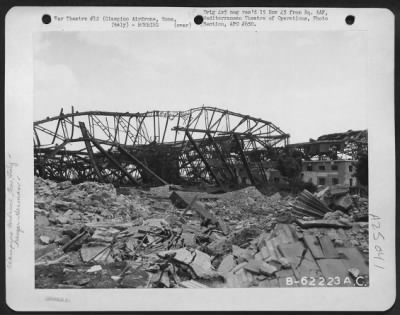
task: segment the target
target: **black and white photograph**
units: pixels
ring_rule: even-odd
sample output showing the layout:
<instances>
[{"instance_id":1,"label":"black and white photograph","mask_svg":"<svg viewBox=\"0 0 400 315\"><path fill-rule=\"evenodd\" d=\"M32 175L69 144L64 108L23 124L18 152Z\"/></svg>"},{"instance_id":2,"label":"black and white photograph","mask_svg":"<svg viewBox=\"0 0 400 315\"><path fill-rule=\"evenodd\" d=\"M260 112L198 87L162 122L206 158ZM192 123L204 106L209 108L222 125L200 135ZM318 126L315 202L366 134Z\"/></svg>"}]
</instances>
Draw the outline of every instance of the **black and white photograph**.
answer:
<instances>
[{"instance_id":1,"label":"black and white photograph","mask_svg":"<svg viewBox=\"0 0 400 315\"><path fill-rule=\"evenodd\" d=\"M366 58L361 53L366 47L366 36L361 32L248 32L228 33L150 32L43 32L34 37L34 101L35 241L35 287L40 288L228 288L322 286L367 286L368 282L368 133L366 119Z\"/></svg>"},{"instance_id":2,"label":"black and white photograph","mask_svg":"<svg viewBox=\"0 0 400 315\"><path fill-rule=\"evenodd\" d=\"M6 18L6 84L5 89L6 129L6 232L7 304L15 310L64 311L296 310L300 311L385 310L395 299L395 249L394 58L393 15L388 9L306 8L163 8L21 7L11 9Z\"/></svg>"}]
</instances>

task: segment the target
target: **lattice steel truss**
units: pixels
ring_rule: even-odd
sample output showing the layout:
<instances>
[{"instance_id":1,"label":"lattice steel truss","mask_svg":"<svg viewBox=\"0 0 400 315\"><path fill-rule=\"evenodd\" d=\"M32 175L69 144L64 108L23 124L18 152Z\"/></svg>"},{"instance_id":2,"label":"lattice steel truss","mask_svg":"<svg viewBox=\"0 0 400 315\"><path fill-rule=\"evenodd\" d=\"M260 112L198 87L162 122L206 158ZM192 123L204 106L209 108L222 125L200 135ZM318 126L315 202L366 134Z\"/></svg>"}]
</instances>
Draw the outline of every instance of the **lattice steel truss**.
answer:
<instances>
[{"instance_id":1,"label":"lattice steel truss","mask_svg":"<svg viewBox=\"0 0 400 315\"><path fill-rule=\"evenodd\" d=\"M74 182L91 181L109 182L118 185L157 185L171 183L193 183L206 182L221 186L235 184L244 176L253 184L267 180L264 168L273 148L285 146L288 142L289 136L271 122L212 107L201 107L183 111L151 111L143 113L127 113L97 111L75 112L64 114L63 109L58 116L48 118L34 122L34 147L35 175L55 180L70 180Z\"/></svg>"}]
</instances>

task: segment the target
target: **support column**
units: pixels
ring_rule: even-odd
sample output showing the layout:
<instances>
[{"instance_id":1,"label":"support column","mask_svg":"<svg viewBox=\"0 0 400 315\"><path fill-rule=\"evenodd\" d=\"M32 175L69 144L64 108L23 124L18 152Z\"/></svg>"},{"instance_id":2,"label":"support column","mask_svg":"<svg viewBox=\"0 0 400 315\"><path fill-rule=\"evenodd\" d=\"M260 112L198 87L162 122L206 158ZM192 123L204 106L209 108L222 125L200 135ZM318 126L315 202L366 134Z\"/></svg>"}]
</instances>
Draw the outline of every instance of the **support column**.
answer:
<instances>
[{"instance_id":1,"label":"support column","mask_svg":"<svg viewBox=\"0 0 400 315\"><path fill-rule=\"evenodd\" d=\"M252 184L255 185L255 181L252 175L250 168L248 164L244 153L241 145L240 140L236 134L233 134L233 136L238 145L239 150L239 154L240 156L247 173L248 173L249 178Z\"/></svg>"},{"instance_id":2,"label":"support column","mask_svg":"<svg viewBox=\"0 0 400 315\"><path fill-rule=\"evenodd\" d=\"M210 141L213 145L213 146L218 154L225 167L229 172L233 181L234 179L235 181L236 177L234 173L226 161L224 156L223 155L223 154L218 146L215 142L213 138L209 132L206 132L207 135Z\"/></svg>"},{"instance_id":3,"label":"support column","mask_svg":"<svg viewBox=\"0 0 400 315\"><path fill-rule=\"evenodd\" d=\"M184 132L193 146L195 150L199 155L202 161L203 162L210 173L215 180L218 185L218 186L222 187L222 185L221 183L212 169L208 163L206 159L201 152L199 148L188 131Z\"/></svg>"},{"instance_id":4,"label":"support column","mask_svg":"<svg viewBox=\"0 0 400 315\"><path fill-rule=\"evenodd\" d=\"M153 176L163 184L165 185L169 185L169 183L167 182L150 169L142 162L137 158L120 145L119 144L118 148L120 152L121 152L127 156L137 164L139 164L142 168Z\"/></svg>"},{"instance_id":5,"label":"support column","mask_svg":"<svg viewBox=\"0 0 400 315\"><path fill-rule=\"evenodd\" d=\"M87 130L84 123L83 122L79 122L79 124L85 144L93 169L94 169L97 176L100 182L104 182L104 180L96 163L91 145L89 140L90 138L88 134Z\"/></svg>"}]
</instances>

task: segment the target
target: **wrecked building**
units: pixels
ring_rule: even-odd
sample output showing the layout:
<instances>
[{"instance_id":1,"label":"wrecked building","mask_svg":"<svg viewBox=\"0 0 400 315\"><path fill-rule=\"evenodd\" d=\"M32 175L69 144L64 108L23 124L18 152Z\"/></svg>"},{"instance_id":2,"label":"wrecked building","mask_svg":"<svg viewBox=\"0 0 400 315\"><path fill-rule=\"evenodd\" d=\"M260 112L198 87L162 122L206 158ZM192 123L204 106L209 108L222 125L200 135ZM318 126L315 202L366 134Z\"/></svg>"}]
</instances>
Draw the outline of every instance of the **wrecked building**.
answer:
<instances>
[{"instance_id":1,"label":"wrecked building","mask_svg":"<svg viewBox=\"0 0 400 315\"><path fill-rule=\"evenodd\" d=\"M315 286L330 286L330 280L340 278L335 286L369 286L368 199L352 193L348 187L326 187L313 194L305 189L298 194L281 191L269 194L254 187L260 183L281 183L286 180L277 168L279 152L300 146L288 146L289 135L270 122L252 117L210 107L203 107L184 111L153 111L144 113L82 112L63 113L34 123L34 145L35 287L51 289L116 288L249 288ZM302 172L311 178L317 172L317 179L324 177L327 185L334 180L333 172L337 172L338 182L353 171L341 169L353 160L326 158L326 148L319 148L320 158L316 159L308 144L299 147L306 153ZM223 189L201 189L216 185ZM335 135L335 143L342 141Z\"/></svg>"},{"instance_id":2,"label":"wrecked building","mask_svg":"<svg viewBox=\"0 0 400 315\"><path fill-rule=\"evenodd\" d=\"M355 166L356 160L319 160L315 161L307 161L303 163L301 177L304 182L311 182L315 185L329 186L334 185L346 185L351 187L357 185L357 180L355 176Z\"/></svg>"},{"instance_id":3,"label":"wrecked building","mask_svg":"<svg viewBox=\"0 0 400 315\"><path fill-rule=\"evenodd\" d=\"M344 185L352 187L358 185L357 178L355 177L356 165L360 153L368 151L368 139L366 130L358 131L349 131L342 133L329 134L321 136L316 140L310 139L310 142L291 144L287 148L300 151L303 155L303 159L301 177L304 182L311 182L315 185L329 186L336 185Z\"/></svg>"},{"instance_id":4,"label":"wrecked building","mask_svg":"<svg viewBox=\"0 0 400 315\"><path fill-rule=\"evenodd\" d=\"M178 184L197 184L203 182L222 186L236 184L256 184L267 180L266 171L271 150L277 147L283 147L288 144L289 135L271 122L221 109L210 107L202 107L183 111L151 111L143 113L124 113L93 111L64 113L62 109L59 115L34 122L34 133L35 175L45 178L60 181L70 180L75 183L89 180L110 183L117 185L145 185L154 186L167 183Z\"/></svg>"},{"instance_id":5,"label":"wrecked building","mask_svg":"<svg viewBox=\"0 0 400 315\"><path fill-rule=\"evenodd\" d=\"M368 199L349 195L345 189L325 189L314 195L304 190L297 197L276 193L268 197L252 186L243 189L220 194L174 190L168 185L156 187L146 190L134 187L126 187L123 194L111 184L88 182L73 184L69 181L59 182L35 177L35 288L83 289L88 288L249 288L315 286L330 286L331 279L340 277L340 282L335 282L335 286L366 286L369 282L368 254Z\"/></svg>"}]
</instances>

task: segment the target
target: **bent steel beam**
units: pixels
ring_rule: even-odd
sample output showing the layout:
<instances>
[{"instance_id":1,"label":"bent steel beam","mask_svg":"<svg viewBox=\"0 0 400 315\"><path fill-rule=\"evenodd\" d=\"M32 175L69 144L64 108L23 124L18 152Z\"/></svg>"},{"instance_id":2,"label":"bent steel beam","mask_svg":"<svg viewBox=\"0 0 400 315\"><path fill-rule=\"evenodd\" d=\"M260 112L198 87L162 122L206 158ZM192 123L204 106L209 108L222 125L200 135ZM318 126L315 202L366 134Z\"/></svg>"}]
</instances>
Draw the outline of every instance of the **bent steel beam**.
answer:
<instances>
[{"instance_id":1,"label":"bent steel beam","mask_svg":"<svg viewBox=\"0 0 400 315\"><path fill-rule=\"evenodd\" d=\"M170 184L169 183L163 179L150 169L142 162L137 158L120 145L119 144L118 148L122 153L126 155L131 159L132 159L134 163L136 163L142 167L143 169L149 173L163 184L166 185Z\"/></svg>"},{"instance_id":2,"label":"bent steel beam","mask_svg":"<svg viewBox=\"0 0 400 315\"><path fill-rule=\"evenodd\" d=\"M191 143L206 167L210 173L211 175L215 180L218 185L219 186L221 187L222 185L217 176L214 172L212 168L210 166L206 158L204 157L196 143L188 131L186 131L186 134L188 138Z\"/></svg>"},{"instance_id":3,"label":"bent steel beam","mask_svg":"<svg viewBox=\"0 0 400 315\"><path fill-rule=\"evenodd\" d=\"M246 159L246 157L243 151L243 149L240 141L237 135L235 133L233 136L238 146L240 156L247 173L252 184L255 185L255 181L250 168Z\"/></svg>"},{"instance_id":4,"label":"bent steel beam","mask_svg":"<svg viewBox=\"0 0 400 315\"><path fill-rule=\"evenodd\" d=\"M79 122L79 124L84 140L87 152L88 152L89 158L91 162L93 168L100 182L104 182L104 180L99 169L95 160L92 148L90 142L90 138L87 131L84 123L83 122Z\"/></svg>"},{"instance_id":5,"label":"bent steel beam","mask_svg":"<svg viewBox=\"0 0 400 315\"><path fill-rule=\"evenodd\" d=\"M266 161L273 151L287 144L289 136L269 121L213 107L202 106L184 111L150 111L141 113L94 111L79 112L74 110L70 113L61 112L58 116L50 117L34 122L34 138L35 174L44 174L40 167L43 158L46 158L46 177L58 180L72 180L76 182L87 180L102 180L118 184L139 184L147 182L147 178L152 177L165 184L198 183L202 181L214 184L232 184L236 182L236 169L242 159L244 168L250 169L249 163L252 151L262 153ZM260 167L260 171L249 175L254 180L264 180L261 162ZM159 167L162 162L167 161L164 168ZM148 163L142 163L143 157ZM127 155L124 150L132 156Z\"/></svg>"}]
</instances>

